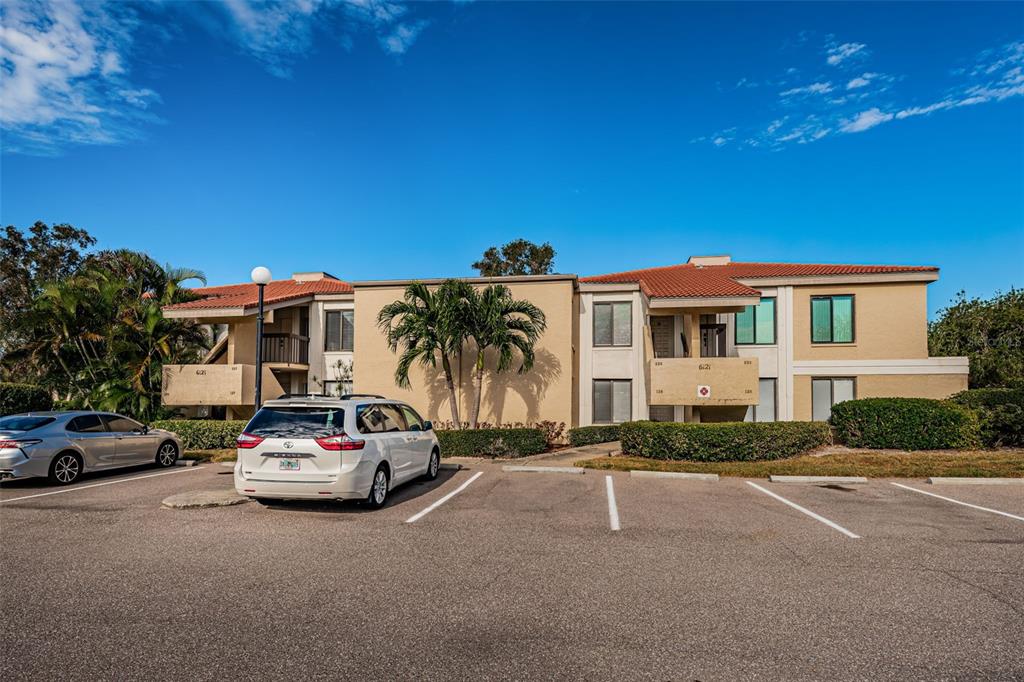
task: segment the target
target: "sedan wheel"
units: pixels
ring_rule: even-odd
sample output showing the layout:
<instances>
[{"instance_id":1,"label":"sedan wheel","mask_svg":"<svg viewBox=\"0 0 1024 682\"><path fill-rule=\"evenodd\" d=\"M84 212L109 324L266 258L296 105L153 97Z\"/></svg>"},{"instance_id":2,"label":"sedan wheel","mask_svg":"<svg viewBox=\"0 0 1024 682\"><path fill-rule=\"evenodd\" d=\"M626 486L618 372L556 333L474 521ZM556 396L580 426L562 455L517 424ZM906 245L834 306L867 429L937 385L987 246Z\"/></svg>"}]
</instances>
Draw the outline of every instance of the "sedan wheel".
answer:
<instances>
[{"instance_id":1,"label":"sedan wheel","mask_svg":"<svg viewBox=\"0 0 1024 682\"><path fill-rule=\"evenodd\" d=\"M82 464L80 459L76 455L69 453L61 453L51 464L49 476L52 482L62 485L71 484L79 478L82 472Z\"/></svg>"},{"instance_id":2,"label":"sedan wheel","mask_svg":"<svg viewBox=\"0 0 1024 682\"><path fill-rule=\"evenodd\" d=\"M156 463L162 467L169 467L174 465L178 458L178 449L173 443L167 442L162 445L159 449L156 458Z\"/></svg>"},{"instance_id":3,"label":"sedan wheel","mask_svg":"<svg viewBox=\"0 0 1024 682\"><path fill-rule=\"evenodd\" d=\"M384 466L379 466L376 471L368 498L368 503L372 508L379 509L386 503L388 491L388 477Z\"/></svg>"}]
</instances>

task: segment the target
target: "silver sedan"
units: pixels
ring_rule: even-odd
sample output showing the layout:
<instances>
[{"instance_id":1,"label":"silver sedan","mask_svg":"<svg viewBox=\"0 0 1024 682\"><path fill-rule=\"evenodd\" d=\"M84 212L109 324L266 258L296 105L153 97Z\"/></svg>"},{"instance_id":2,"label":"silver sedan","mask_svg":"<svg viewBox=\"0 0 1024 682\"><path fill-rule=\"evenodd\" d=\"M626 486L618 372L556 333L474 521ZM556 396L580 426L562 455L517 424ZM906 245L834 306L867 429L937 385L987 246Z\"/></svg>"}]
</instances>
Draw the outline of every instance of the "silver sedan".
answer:
<instances>
[{"instance_id":1,"label":"silver sedan","mask_svg":"<svg viewBox=\"0 0 1024 682\"><path fill-rule=\"evenodd\" d=\"M181 451L181 442L174 433L158 429L151 429L127 417L117 414L86 411L38 412L0 417L0 480L31 477L48 477L54 484L65 485L77 481L83 473L151 463L166 468L175 464Z\"/></svg>"}]
</instances>

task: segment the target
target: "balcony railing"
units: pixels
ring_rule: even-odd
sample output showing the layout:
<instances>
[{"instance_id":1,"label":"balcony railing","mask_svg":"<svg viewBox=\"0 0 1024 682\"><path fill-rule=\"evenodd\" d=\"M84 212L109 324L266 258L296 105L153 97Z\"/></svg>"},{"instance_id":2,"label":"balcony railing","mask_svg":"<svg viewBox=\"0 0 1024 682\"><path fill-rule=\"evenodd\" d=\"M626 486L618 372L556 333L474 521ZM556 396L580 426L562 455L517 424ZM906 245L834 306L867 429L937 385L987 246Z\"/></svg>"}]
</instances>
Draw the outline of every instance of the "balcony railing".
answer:
<instances>
[{"instance_id":1,"label":"balcony railing","mask_svg":"<svg viewBox=\"0 0 1024 682\"><path fill-rule=\"evenodd\" d=\"M308 365L309 359L309 337L288 333L264 333L263 338L263 361L267 363L282 363L304 365Z\"/></svg>"}]
</instances>

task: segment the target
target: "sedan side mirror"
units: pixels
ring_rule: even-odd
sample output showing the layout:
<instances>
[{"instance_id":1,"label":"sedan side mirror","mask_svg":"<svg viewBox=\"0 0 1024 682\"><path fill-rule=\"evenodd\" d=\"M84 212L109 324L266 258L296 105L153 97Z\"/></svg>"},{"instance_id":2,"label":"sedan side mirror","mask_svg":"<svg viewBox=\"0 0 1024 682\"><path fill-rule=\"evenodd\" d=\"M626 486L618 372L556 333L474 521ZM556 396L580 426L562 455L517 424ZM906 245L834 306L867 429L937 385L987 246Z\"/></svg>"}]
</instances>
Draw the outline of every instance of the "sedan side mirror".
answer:
<instances>
[{"instance_id":1,"label":"sedan side mirror","mask_svg":"<svg viewBox=\"0 0 1024 682\"><path fill-rule=\"evenodd\" d=\"M433 429L433 425L431 421L430 420L426 420L423 424L423 431L432 431Z\"/></svg>"}]
</instances>

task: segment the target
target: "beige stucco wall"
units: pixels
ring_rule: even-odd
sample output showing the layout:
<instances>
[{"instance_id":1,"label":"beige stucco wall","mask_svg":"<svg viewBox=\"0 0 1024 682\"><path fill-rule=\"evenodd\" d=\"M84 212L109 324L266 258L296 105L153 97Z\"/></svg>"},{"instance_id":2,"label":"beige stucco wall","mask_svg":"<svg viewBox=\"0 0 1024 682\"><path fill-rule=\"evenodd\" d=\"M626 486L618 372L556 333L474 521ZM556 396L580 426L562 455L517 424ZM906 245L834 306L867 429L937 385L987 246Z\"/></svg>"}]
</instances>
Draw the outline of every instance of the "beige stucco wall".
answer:
<instances>
[{"instance_id":1,"label":"beige stucco wall","mask_svg":"<svg viewBox=\"0 0 1024 682\"><path fill-rule=\"evenodd\" d=\"M501 374L486 372L480 420L491 423L535 422L542 420L560 421L573 426L576 400L574 342L574 281L567 279L552 281L507 283L514 298L530 300L544 312L547 320L547 330L536 345L536 358L533 370L521 375L512 370ZM451 421L449 401L440 364L433 370L416 366L410 371L411 387L403 390L395 385L394 376L398 355L390 351L376 323L378 313L383 306L402 297L404 289L401 285L388 286L357 286L355 292L354 391L392 396L406 401L428 418L437 421ZM473 357L470 345L456 366L456 377L460 414L464 421L468 418L474 394L471 376ZM488 366L494 368L494 358L488 358Z\"/></svg>"},{"instance_id":2,"label":"beige stucco wall","mask_svg":"<svg viewBox=\"0 0 1024 682\"><path fill-rule=\"evenodd\" d=\"M793 291L793 359L798 360L881 359L927 358L927 284L923 283L896 283L795 287ZM854 307L855 341L851 344L811 344L810 300L812 296L854 294Z\"/></svg>"},{"instance_id":3,"label":"beige stucco wall","mask_svg":"<svg viewBox=\"0 0 1024 682\"><path fill-rule=\"evenodd\" d=\"M891 375L845 375L856 377L855 398L888 397L912 397L941 399L967 389L967 374L923 374L917 375L893 374ZM811 387L812 376L794 376L794 421L808 421L812 418Z\"/></svg>"}]
</instances>

